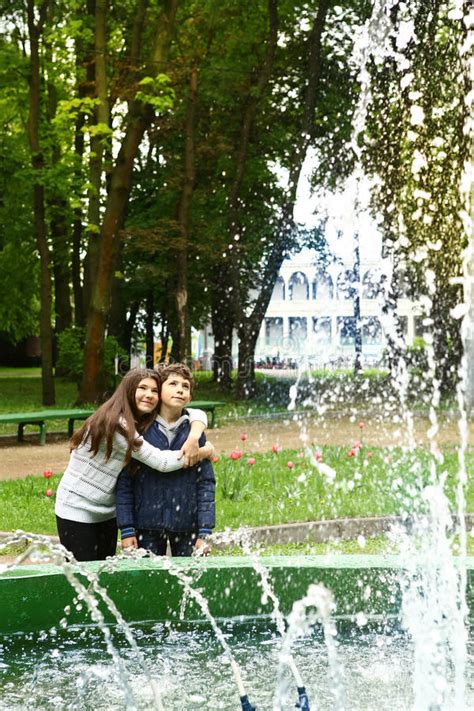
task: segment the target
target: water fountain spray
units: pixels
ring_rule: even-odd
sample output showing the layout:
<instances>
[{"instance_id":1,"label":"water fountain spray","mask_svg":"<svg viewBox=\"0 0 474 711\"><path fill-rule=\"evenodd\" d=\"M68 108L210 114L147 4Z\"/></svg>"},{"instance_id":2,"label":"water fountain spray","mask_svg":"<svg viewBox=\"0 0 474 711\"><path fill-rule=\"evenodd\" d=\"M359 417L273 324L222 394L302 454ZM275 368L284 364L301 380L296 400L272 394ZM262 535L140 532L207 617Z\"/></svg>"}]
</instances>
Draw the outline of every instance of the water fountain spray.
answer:
<instances>
[{"instance_id":1,"label":"water fountain spray","mask_svg":"<svg viewBox=\"0 0 474 711\"><path fill-rule=\"evenodd\" d=\"M227 533L214 535L212 540L229 544L232 540L233 544L238 542L245 554L251 558L253 566L260 579L260 584L265 596L271 600L273 605L273 614L279 634L284 639L286 632L285 620L280 608L280 602L273 589L270 580L269 572L251 546L251 539L250 532L244 526L228 535ZM310 711L309 701L305 686L290 649L286 651L285 660L295 680L298 696L298 700L296 707L302 709L302 711Z\"/></svg>"},{"instance_id":2,"label":"water fountain spray","mask_svg":"<svg viewBox=\"0 0 474 711\"><path fill-rule=\"evenodd\" d=\"M345 698L345 691L343 673L338 659L335 641L337 634L337 630L331 615L334 608L334 602L331 592L322 585L312 584L308 588L307 593L302 599L294 603L292 610L288 618L288 628L283 640L279 656L279 666L288 665L288 660L291 656L291 648L296 639L310 630L316 624L321 621L323 626L325 642L328 655L330 674L336 711L344 711L348 709ZM306 691L302 688L298 707L302 709L309 709ZM274 711L282 711L281 700L281 681L274 702Z\"/></svg>"},{"instance_id":3,"label":"water fountain spray","mask_svg":"<svg viewBox=\"0 0 474 711\"><path fill-rule=\"evenodd\" d=\"M14 569L27 560L37 558L44 561L45 556L61 568L66 578L78 596L78 600L84 601L93 620L103 634L108 652L112 658L118 670L118 676L124 692L128 708L132 711L137 708L132 691L127 680L127 671L120 656L113 645L110 630L105 621L104 616L98 607L97 595L103 600L119 625L144 672L153 694L153 705L156 711L164 711L159 686L149 673L147 664L137 645L129 626L106 591L99 583L100 573L105 569L113 568L113 560L108 561L95 573L89 570L88 567L75 560L74 556L60 544L55 544L46 536L18 531L0 544L0 549L20 543L28 543L27 548L10 564L0 566L1 572L5 572ZM84 577L89 583L88 588L80 581L78 574Z\"/></svg>"},{"instance_id":4,"label":"water fountain spray","mask_svg":"<svg viewBox=\"0 0 474 711\"><path fill-rule=\"evenodd\" d=\"M155 560L160 560L167 571L176 578L186 592L187 597L194 600L198 605L211 625L217 639L223 648L226 655L230 662L231 667L238 690L242 711L257 711L251 704L244 685L240 669L233 655L222 631L210 611L208 602L199 590L193 587L194 581L192 577L184 573L172 564L170 558L157 556L150 551L147 551L147 556Z\"/></svg>"}]
</instances>

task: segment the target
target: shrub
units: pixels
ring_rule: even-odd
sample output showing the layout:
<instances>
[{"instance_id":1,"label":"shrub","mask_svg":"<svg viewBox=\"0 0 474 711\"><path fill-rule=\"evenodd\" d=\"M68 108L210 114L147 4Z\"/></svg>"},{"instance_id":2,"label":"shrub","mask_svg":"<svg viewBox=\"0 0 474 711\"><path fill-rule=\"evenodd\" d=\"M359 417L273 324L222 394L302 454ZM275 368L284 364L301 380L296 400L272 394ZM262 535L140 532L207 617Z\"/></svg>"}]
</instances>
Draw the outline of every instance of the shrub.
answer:
<instances>
[{"instance_id":1,"label":"shrub","mask_svg":"<svg viewBox=\"0 0 474 711\"><path fill-rule=\"evenodd\" d=\"M68 379L79 384L82 378L85 338L85 332L83 328L77 327L72 327L63 331L58 337L58 357L56 366L63 376ZM111 336L105 338L104 349L104 361L103 366L105 383L107 387L114 387L115 363L115 356L118 355L121 359L126 356L125 350L120 347L116 338Z\"/></svg>"}]
</instances>

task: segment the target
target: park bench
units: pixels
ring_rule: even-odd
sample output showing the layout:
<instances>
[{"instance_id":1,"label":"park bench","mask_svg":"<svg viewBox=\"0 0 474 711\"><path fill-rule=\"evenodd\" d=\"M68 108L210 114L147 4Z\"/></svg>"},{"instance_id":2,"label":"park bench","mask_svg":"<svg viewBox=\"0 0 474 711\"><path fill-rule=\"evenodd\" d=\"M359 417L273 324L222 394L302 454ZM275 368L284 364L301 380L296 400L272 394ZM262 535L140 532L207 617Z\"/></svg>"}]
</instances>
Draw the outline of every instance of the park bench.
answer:
<instances>
[{"instance_id":1,"label":"park bench","mask_svg":"<svg viewBox=\"0 0 474 711\"><path fill-rule=\"evenodd\" d=\"M68 419L68 437L72 436L74 429L74 422L77 420L84 420L94 413L94 409L65 409L63 410L47 410L35 412L31 412L0 414L0 424L18 423L17 441L22 442L24 438L24 429L26 425L37 425L40 429L40 445L46 444L46 424L48 420ZM216 407L226 404L220 401L193 401L191 406L203 410L211 414L210 428L214 428L216 421Z\"/></svg>"},{"instance_id":2,"label":"park bench","mask_svg":"<svg viewBox=\"0 0 474 711\"><path fill-rule=\"evenodd\" d=\"M205 411L211 413L211 417L210 426L211 429L215 427L216 419L216 408L225 404L224 402L220 401L207 401L193 400L188 407L200 409Z\"/></svg>"},{"instance_id":3,"label":"park bench","mask_svg":"<svg viewBox=\"0 0 474 711\"><path fill-rule=\"evenodd\" d=\"M68 435L72 436L74 429L74 422L77 420L84 420L94 413L94 409L72 409L52 410L4 414L0 414L0 424L18 423L17 442L23 441L24 435L24 429L26 425L37 425L40 429L40 445L46 444L46 424L47 420L68 419Z\"/></svg>"}]
</instances>

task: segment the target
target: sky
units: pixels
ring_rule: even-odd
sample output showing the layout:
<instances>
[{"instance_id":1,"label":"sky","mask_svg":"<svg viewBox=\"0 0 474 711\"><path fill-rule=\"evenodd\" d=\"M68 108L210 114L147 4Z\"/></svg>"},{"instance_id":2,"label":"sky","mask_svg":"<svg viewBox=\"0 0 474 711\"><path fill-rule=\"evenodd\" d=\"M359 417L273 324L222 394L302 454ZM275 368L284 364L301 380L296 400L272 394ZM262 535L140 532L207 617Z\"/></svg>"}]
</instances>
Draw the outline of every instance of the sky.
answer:
<instances>
[{"instance_id":1,"label":"sky","mask_svg":"<svg viewBox=\"0 0 474 711\"><path fill-rule=\"evenodd\" d=\"M336 193L312 194L309 181L313 163L315 159L314 155L310 155L305 163L300 180L295 208L295 217L298 222L310 227L317 225L323 214L328 216L326 235L329 244L335 255L343 259L350 259L354 248L354 234L359 233L359 239L361 259L377 254L381 255L382 239L375 223L368 210L368 203L370 196L370 185L366 177L359 178L354 173L347 181L344 189ZM355 208L356 200L360 206L359 213Z\"/></svg>"}]
</instances>

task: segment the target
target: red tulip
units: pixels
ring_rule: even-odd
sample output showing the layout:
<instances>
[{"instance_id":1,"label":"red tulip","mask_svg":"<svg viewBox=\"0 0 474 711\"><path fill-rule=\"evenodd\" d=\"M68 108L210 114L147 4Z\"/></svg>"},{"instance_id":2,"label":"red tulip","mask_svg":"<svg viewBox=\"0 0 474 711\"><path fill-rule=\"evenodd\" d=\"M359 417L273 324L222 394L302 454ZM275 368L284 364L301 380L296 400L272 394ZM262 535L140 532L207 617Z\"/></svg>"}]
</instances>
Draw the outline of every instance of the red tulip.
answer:
<instances>
[{"instance_id":1,"label":"red tulip","mask_svg":"<svg viewBox=\"0 0 474 711\"><path fill-rule=\"evenodd\" d=\"M347 455L348 457L352 457L356 456L356 452L357 453L354 449L352 449L348 451Z\"/></svg>"},{"instance_id":2,"label":"red tulip","mask_svg":"<svg viewBox=\"0 0 474 711\"><path fill-rule=\"evenodd\" d=\"M374 452L371 451L367 452L366 456L367 458L371 458L373 457L373 453Z\"/></svg>"},{"instance_id":3,"label":"red tulip","mask_svg":"<svg viewBox=\"0 0 474 711\"><path fill-rule=\"evenodd\" d=\"M277 453L281 451L281 449L280 445L276 444L275 443L272 447L272 451L275 453Z\"/></svg>"},{"instance_id":4,"label":"red tulip","mask_svg":"<svg viewBox=\"0 0 474 711\"><path fill-rule=\"evenodd\" d=\"M219 457L218 456L214 456L212 459L213 464L214 463L217 463L219 461Z\"/></svg>"},{"instance_id":5,"label":"red tulip","mask_svg":"<svg viewBox=\"0 0 474 711\"><path fill-rule=\"evenodd\" d=\"M49 497L53 496L53 490L50 488L48 488L45 493L46 496Z\"/></svg>"},{"instance_id":6,"label":"red tulip","mask_svg":"<svg viewBox=\"0 0 474 711\"><path fill-rule=\"evenodd\" d=\"M250 457L249 457L247 461L249 465L254 465L256 460L254 459L256 458Z\"/></svg>"},{"instance_id":7,"label":"red tulip","mask_svg":"<svg viewBox=\"0 0 474 711\"><path fill-rule=\"evenodd\" d=\"M360 429L364 429L365 425L366 424L362 421L359 422L359 427Z\"/></svg>"},{"instance_id":8,"label":"red tulip","mask_svg":"<svg viewBox=\"0 0 474 711\"><path fill-rule=\"evenodd\" d=\"M237 450L233 450L230 455L230 458L233 460L237 460L241 458L242 456L242 451Z\"/></svg>"},{"instance_id":9,"label":"red tulip","mask_svg":"<svg viewBox=\"0 0 474 711\"><path fill-rule=\"evenodd\" d=\"M287 463L287 467L290 469L292 469L294 467L294 463L292 461L288 461Z\"/></svg>"},{"instance_id":10,"label":"red tulip","mask_svg":"<svg viewBox=\"0 0 474 711\"><path fill-rule=\"evenodd\" d=\"M316 461L322 461L323 457L322 452L318 451L317 450L314 454L314 457Z\"/></svg>"},{"instance_id":11,"label":"red tulip","mask_svg":"<svg viewBox=\"0 0 474 711\"><path fill-rule=\"evenodd\" d=\"M43 472L43 476L48 479L52 477L53 476L53 472L50 470L46 470Z\"/></svg>"},{"instance_id":12,"label":"red tulip","mask_svg":"<svg viewBox=\"0 0 474 711\"><path fill-rule=\"evenodd\" d=\"M241 442L242 441L246 441L248 437L248 435L244 433L240 435Z\"/></svg>"}]
</instances>

